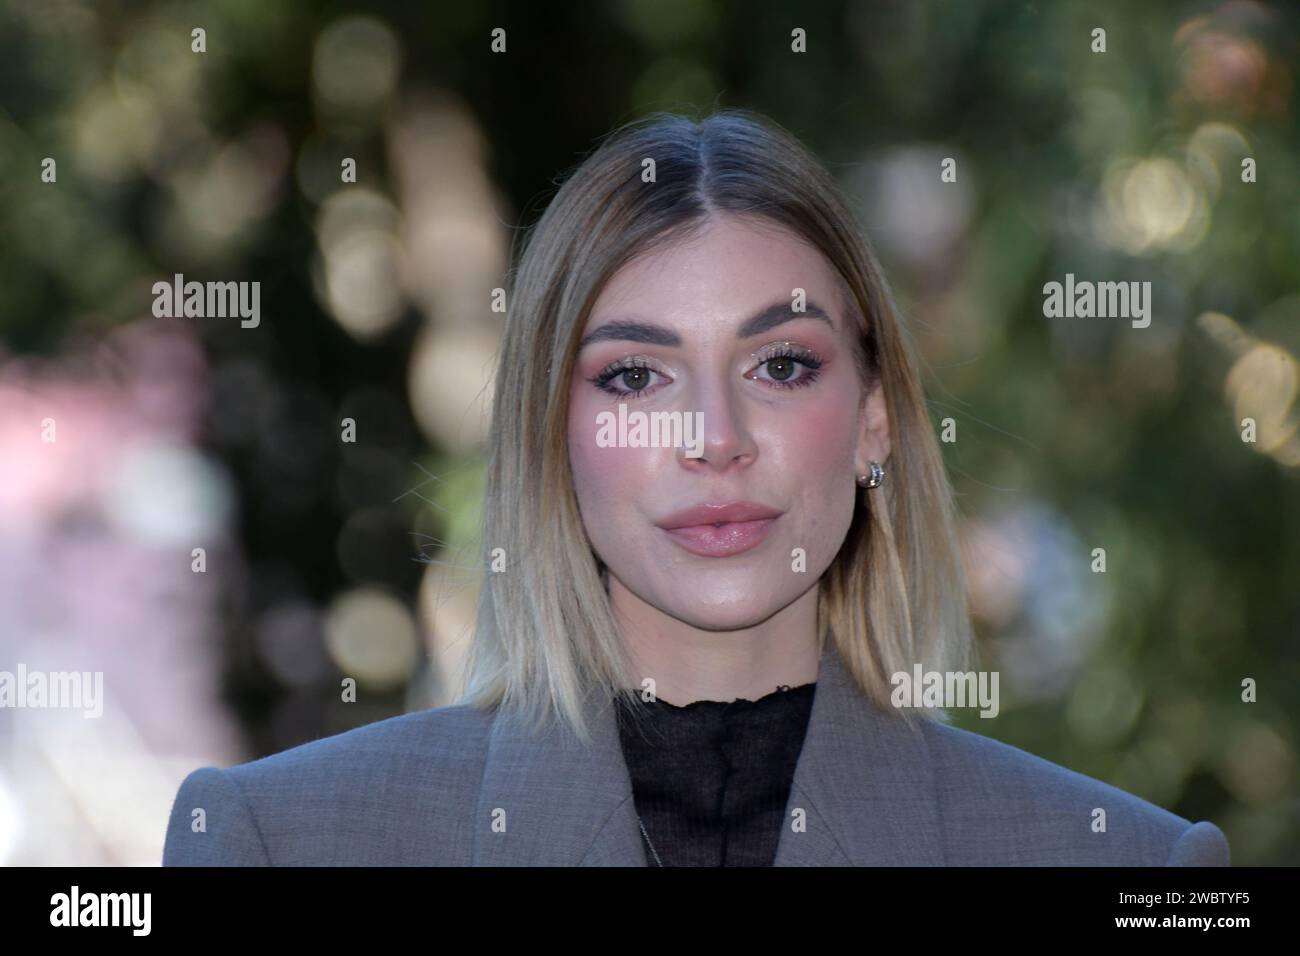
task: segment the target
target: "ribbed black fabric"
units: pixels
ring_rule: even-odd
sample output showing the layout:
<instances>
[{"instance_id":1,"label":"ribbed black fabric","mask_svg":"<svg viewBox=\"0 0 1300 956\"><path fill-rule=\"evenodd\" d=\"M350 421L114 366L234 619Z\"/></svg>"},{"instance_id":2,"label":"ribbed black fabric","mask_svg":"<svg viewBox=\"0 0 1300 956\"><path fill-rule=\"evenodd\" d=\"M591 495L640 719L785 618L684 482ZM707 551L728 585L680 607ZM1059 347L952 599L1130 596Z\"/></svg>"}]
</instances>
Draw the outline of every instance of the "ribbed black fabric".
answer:
<instances>
[{"instance_id":1,"label":"ribbed black fabric","mask_svg":"<svg viewBox=\"0 0 1300 956\"><path fill-rule=\"evenodd\" d=\"M636 808L650 839L645 848L648 865L663 866L771 866L774 860L796 764L803 745L816 686L812 683L793 688L781 688L756 700L698 701L680 707L659 700L637 704L644 709L644 733L621 708L617 709L622 750L630 773Z\"/></svg>"}]
</instances>

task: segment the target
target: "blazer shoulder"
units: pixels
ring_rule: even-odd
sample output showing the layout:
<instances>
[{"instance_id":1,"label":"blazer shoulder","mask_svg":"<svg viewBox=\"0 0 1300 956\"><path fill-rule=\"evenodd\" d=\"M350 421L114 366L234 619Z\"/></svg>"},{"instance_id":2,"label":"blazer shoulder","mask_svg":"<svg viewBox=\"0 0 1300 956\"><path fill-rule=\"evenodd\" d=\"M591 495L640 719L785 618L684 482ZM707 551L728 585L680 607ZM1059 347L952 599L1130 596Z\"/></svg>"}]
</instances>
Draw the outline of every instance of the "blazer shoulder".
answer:
<instances>
[{"instance_id":1,"label":"blazer shoulder","mask_svg":"<svg viewBox=\"0 0 1300 956\"><path fill-rule=\"evenodd\" d=\"M1229 866L1229 847L1223 832L1211 822L1194 823L1133 794L993 738L937 721L924 721L949 862L958 865Z\"/></svg>"},{"instance_id":2,"label":"blazer shoulder","mask_svg":"<svg viewBox=\"0 0 1300 956\"><path fill-rule=\"evenodd\" d=\"M453 705L392 717L226 769L203 767L192 772L181 783L169 818L162 865L396 865L415 860L436 865L439 855L453 855L462 849L449 822L476 799L493 715L466 705ZM417 833L443 835L447 841L433 847L412 838Z\"/></svg>"}]
</instances>

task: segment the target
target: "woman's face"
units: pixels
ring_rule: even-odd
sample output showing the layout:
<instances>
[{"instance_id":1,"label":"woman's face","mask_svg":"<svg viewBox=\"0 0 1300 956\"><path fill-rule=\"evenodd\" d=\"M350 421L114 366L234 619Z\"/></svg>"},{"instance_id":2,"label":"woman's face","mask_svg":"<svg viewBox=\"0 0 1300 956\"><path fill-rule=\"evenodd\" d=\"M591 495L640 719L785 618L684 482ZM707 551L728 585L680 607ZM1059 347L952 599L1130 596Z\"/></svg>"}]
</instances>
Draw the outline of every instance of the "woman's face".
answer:
<instances>
[{"instance_id":1,"label":"woman's face","mask_svg":"<svg viewBox=\"0 0 1300 956\"><path fill-rule=\"evenodd\" d=\"M884 462L889 450L887 418L879 388L864 403L848 319L842 309L837 276L819 252L783 228L724 215L690 239L662 247L624 266L601 291L584 330L571 387L568 429L570 460L582 520L597 553L608 569L613 602L639 601L694 628L726 630L757 626L816 586L845 539L859 490L854 481L872 459ZM631 428L638 414L680 413L682 447L645 447L656 430L639 435ZM626 405L628 429L619 429L619 403ZM804 290L804 312L796 311L796 289Z\"/></svg>"}]
</instances>

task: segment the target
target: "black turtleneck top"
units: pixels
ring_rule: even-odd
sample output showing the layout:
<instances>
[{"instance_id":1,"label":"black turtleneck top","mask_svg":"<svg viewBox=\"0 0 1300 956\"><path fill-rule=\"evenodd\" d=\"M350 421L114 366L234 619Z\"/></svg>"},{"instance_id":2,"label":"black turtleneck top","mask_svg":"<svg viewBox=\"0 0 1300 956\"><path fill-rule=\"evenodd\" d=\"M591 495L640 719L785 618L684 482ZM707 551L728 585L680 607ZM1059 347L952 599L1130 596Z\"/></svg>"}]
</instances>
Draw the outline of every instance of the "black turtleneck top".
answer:
<instances>
[{"instance_id":1,"label":"black turtleneck top","mask_svg":"<svg viewBox=\"0 0 1300 956\"><path fill-rule=\"evenodd\" d=\"M638 703L643 720L638 720L616 707L623 753L631 778L634 801L643 829L642 837L648 866L771 866L774 860L797 761L803 745L816 686L814 682L793 688L782 687L756 700L699 701L679 707L660 700Z\"/></svg>"}]
</instances>

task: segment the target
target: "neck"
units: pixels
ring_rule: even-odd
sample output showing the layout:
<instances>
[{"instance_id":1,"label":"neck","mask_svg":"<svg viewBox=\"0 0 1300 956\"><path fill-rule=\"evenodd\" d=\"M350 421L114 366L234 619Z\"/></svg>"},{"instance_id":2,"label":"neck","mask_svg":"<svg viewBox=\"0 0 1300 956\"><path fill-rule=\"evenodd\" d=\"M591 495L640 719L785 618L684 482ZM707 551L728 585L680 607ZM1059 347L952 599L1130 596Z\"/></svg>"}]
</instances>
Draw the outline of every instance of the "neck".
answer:
<instances>
[{"instance_id":1,"label":"neck","mask_svg":"<svg viewBox=\"0 0 1300 956\"><path fill-rule=\"evenodd\" d=\"M729 630L707 630L684 623L637 598L611 575L609 581L610 606L628 645L636 669L631 686L640 687L642 679L653 679L656 698L680 707L699 700L728 701L740 698L756 700L784 684L793 687L816 682L820 655L817 621L818 586L814 585L800 597L765 620L751 626Z\"/></svg>"}]
</instances>

